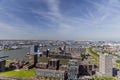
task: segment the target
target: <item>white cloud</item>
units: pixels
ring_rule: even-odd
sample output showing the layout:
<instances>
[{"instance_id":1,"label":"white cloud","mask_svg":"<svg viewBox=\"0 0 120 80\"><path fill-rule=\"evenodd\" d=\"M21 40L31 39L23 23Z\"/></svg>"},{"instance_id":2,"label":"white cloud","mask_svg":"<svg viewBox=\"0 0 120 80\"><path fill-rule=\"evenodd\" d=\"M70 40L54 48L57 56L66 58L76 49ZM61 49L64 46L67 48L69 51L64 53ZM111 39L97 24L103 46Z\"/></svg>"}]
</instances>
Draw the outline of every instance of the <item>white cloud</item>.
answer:
<instances>
[{"instance_id":1,"label":"white cloud","mask_svg":"<svg viewBox=\"0 0 120 80\"><path fill-rule=\"evenodd\" d=\"M85 8L87 12L85 13L84 14L85 18L83 17L78 16L76 17L65 15L59 11L61 11L60 2L60 0L37 0L38 2L41 1L45 2L47 5L49 10L48 11L37 9L29 8L28 13L35 13L31 16L33 16L38 20L36 21L41 22L41 16L53 22L53 24L46 24L47 26L51 26L51 28L55 28L57 31L54 33L61 35L65 34L66 36L68 35L69 37L69 33L72 33L72 31L76 31L77 35L78 34L82 32L89 34L90 32L87 33L87 29L89 29L89 27L97 31L101 31L103 30L96 30L97 28L100 29L104 29L103 31L110 31L114 29L120 29L119 27L120 23L119 24L120 18L120 2L117 0L109 0L108 2L104 0L100 3L98 2L94 2L91 0L87 0L86 2L90 3L90 4L95 6L93 7L97 9L94 12L90 7L89 9ZM11 24L7 23L0 23L0 28L10 32L15 32L15 30L17 34L21 34L21 32L27 36L29 37L31 36L35 36L39 37L40 36L45 37L43 36L48 36L48 34L44 34L44 31L42 31L42 28L38 27L42 25L37 25L37 27L36 27L33 25L31 25L22 20L20 17L16 16L12 13L0 6L0 12L2 11L4 13L10 18L14 20L14 23ZM17 4L15 10L13 9L10 10L21 12L24 8L24 6L17 6ZM80 7L80 5L75 5L78 7ZM89 36L85 34L84 36ZM93 34L96 35L98 34ZM86 28L84 28L85 26ZM86 29L86 31L84 30ZM98 32L100 33L102 32ZM75 37L77 37L76 35ZM55 38L55 35L54 36Z\"/></svg>"},{"instance_id":2,"label":"white cloud","mask_svg":"<svg viewBox=\"0 0 120 80\"><path fill-rule=\"evenodd\" d=\"M15 28L6 24L2 23L0 23L0 29L9 30L7 31L12 30L13 30L14 32Z\"/></svg>"}]
</instances>

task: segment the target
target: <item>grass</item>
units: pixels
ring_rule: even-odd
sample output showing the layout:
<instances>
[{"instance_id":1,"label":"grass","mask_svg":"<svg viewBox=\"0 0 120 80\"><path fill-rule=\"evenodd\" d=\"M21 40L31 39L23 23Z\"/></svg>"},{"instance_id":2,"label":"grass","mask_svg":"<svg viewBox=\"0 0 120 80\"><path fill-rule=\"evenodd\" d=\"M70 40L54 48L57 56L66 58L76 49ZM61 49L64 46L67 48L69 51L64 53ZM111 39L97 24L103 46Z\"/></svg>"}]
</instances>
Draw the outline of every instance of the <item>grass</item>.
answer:
<instances>
[{"instance_id":1,"label":"grass","mask_svg":"<svg viewBox=\"0 0 120 80\"><path fill-rule=\"evenodd\" d=\"M119 69L120 67L120 60L116 60L116 65Z\"/></svg>"},{"instance_id":2,"label":"grass","mask_svg":"<svg viewBox=\"0 0 120 80\"><path fill-rule=\"evenodd\" d=\"M44 57L40 57L39 60L39 62L48 63L48 61L52 58Z\"/></svg>"},{"instance_id":3,"label":"grass","mask_svg":"<svg viewBox=\"0 0 120 80\"><path fill-rule=\"evenodd\" d=\"M29 69L31 70L26 70L14 71L15 70L3 72L0 74L2 76L6 76L18 78L31 78L35 76L35 69Z\"/></svg>"},{"instance_id":4,"label":"grass","mask_svg":"<svg viewBox=\"0 0 120 80\"><path fill-rule=\"evenodd\" d=\"M120 80L118 78L109 76L103 77L96 77L95 75L94 80Z\"/></svg>"},{"instance_id":5,"label":"grass","mask_svg":"<svg viewBox=\"0 0 120 80\"><path fill-rule=\"evenodd\" d=\"M111 53L113 52L105 51L104 49L103 53L107 53L113 56L117 56L116 57L120 58L120 56L117 54Z\"/></svg>"},{"instance_id":6,"label":"grass","mask_svg":"<svg viewBox=\"0 0 120 80\"><path fill-rule=\"evenodd\" d=\"M116 67L120 68L120 64L118 63L116 63Z\"/></svg>"},{"instance_id":7,"label":"grass","mask_svg":"<svg viewBox=\"0 0 120 80\"><path fill-rule=\"evenodd\" d=\"M14 61L12 60L6 60L6 66L9 66L10 63Z\"/></svg>"},{"instance_id":8,"label":"grass","mask_svg":"<svg viewBox=\"0 0 120 80\"><path fill-rule=\"evenodd\" d=\"M115 62L120 64L120 60L115 60L117 61Z\"/></svg>"},{"instance_id":9,"label":"grass","mask_svg":"<svg viewBox=\"0 0 120 80\"><path fill-rule=\"evenodd\" d=\"M60 64L65 65L67 65L69 60L64 59L60 59Z\"/></svg>"},{"instance_id":10,"label":"grass","mask_svg":"<svg viewBox=\"0 0 120 80\"><path fill-rule=\"evenodd\" d=\"M95 59L91 59L90 62L92 63L96 63L97 65L98 61Z\"/></svg>"},{"instance_id":11,"label":"grass","mask_svg":"<svg viewBox=\"0 0 120 80\"><path fill-rule=\"evenodd\" d=\"M98 52L93 51L92 48L89 48L88 50L90 55L97 61L99 61L99 54L96 53Z\"/></svg>"},{"instance_id":12,"label":"grass","mask_svg":"<svg viewBox=\"0 0 120 80\"><path fill-rule=\"evenodd\" d=\"M53 58L42 57L40 59L39 57L39 62L48 63L49 60ZM65 65L67 65L69 60L65 59L58 59L60 60L60 64Z\"/></svg>"}]
</instances>

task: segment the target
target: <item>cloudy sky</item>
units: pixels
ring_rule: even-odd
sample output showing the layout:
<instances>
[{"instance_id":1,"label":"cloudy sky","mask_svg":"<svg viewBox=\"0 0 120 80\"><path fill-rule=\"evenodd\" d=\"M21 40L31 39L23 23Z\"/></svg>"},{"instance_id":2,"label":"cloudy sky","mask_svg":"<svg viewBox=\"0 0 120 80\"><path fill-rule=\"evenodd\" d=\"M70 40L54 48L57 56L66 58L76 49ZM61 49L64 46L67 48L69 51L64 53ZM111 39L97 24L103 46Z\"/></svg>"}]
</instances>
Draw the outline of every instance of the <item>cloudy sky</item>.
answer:
<instances>
[{"instance_id":1,"label":"cloudy sky","mask_svg":"<svg viewBox=\"0 0 120 80\"><path fill-rule=\"evenodd\" d=\"M120 40L120 0L0 0L0 39L42 39L59 40L57 39L64 40Z\"/></svg>"}]
</instances>

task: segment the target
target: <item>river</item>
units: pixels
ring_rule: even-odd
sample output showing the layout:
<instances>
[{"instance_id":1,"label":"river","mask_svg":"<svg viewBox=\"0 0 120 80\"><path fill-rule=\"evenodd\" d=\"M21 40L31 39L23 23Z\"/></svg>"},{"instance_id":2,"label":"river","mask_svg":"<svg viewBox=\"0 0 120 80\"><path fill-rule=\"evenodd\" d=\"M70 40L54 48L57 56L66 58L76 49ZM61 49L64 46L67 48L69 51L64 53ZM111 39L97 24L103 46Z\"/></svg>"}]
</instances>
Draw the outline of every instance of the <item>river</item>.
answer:
<instances>
[{"instance_id":1,"label":"river","mask_svg":"<svg viewBox=\"0 0 120 80\"><path fill-rule=\"evenodd\" d=\"M22 60L26 60L26 55L29 51L29 48L23 48L25 49L20 49L12 50L4 51L0 51L0 59L5 59L5 60L9 59ZM5 58L1 58L4 57L5 56Z\"/></svg>"}]
</instances>

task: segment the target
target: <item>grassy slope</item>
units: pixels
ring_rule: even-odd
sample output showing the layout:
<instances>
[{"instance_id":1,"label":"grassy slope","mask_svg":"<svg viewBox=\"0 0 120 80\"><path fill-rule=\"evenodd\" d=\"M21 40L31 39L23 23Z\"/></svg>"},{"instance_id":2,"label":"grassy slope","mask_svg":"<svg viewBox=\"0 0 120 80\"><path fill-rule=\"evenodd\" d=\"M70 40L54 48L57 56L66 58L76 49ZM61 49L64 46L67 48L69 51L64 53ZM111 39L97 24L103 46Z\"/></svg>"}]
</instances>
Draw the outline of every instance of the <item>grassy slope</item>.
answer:
<instances>
[{"instance_id":1,"label":"grassy slope","mask_svg":"<svg viewBox=\"0 0 120 80\"><path fill-rule=\"evenodd\" d=\"M114 77L110 77L106 76L108 77L94 77L94 80L120 80L118 78Z\"/></svg>"},{"instance_id":2,"label":"grassy slope","mask_svg":"<svg viewBox=\"0 0 120 80\"><path fill-rule=\"evenodd\" d=\"M93 51L92 48L89 48L88 50L90 55L95 59L98 61L99 61L99 54L96 53L98 52Z\"/></svg>"},{"instance_id":3,"label":"grassy slope","mask_svg":"<svg viewBox=\"0 0 120 80\"><path fill-rule=\"evenodd\" d=\"M35 69L29 69L31 70L26 70L14 71L15 70L3 72L0 74L2 76L7 76L19 78L31 78L35 76Z\"/></svg>"}]
</instances>

